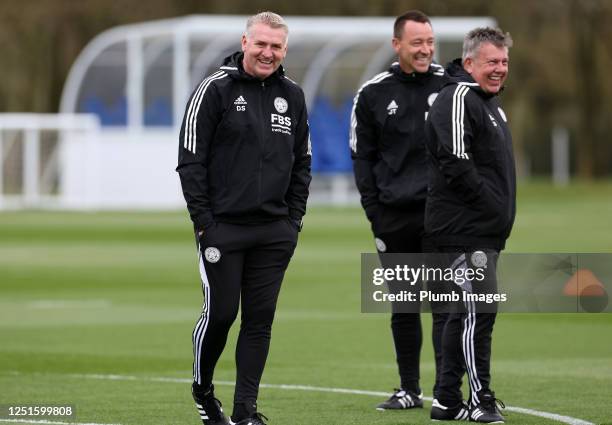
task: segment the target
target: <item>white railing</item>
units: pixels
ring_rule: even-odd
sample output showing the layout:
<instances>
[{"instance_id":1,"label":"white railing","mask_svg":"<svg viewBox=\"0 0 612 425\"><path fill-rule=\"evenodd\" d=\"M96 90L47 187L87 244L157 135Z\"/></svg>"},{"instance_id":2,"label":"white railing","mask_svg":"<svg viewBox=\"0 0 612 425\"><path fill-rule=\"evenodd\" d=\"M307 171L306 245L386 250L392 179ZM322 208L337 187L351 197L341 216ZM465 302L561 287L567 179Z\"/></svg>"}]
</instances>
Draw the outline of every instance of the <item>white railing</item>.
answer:
<instances>
[{"instance_id":1,"label":"white railing","mask_svg":"<svg viewBox=\"0 0 612 425\"><path fill-rule=\"evenodd\" d=\"M89 114L45 114L23 113L0 114L0 209L35 208L61 206L62 182L61 150L65 141L77 135L85 142L96 137L100 131L100 125L97 116ZM18 170L9 176L9 170ZM43 138L43 133L52 136Z\"/></svg>"}]
</instances>

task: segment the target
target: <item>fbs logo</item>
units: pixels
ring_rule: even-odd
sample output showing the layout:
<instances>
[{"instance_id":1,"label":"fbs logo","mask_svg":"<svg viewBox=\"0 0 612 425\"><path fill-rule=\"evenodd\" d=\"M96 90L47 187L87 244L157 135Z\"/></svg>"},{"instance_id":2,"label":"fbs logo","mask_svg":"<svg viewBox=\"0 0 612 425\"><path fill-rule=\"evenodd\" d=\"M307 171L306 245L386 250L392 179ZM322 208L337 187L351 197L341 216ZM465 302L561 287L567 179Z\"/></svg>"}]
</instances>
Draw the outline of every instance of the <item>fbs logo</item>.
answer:
<instances>
[{"instance_id":1,"label":"fbs logo","mask_svg":"<svg viewBox=\"0 0 612 425\"><path fill-rule=\"evenodd\" d=\"M234 105L236 105L236 110L239 111L245 111L246 109L247 102L246 101L242 95L238 96L234 102Z\"/></svg>"},{"instance_id":2,"label":"fbs logo","mask_svg":"<svg viewBox=\"0 0 612 425\"><path fill-rule=\"evenodd\" d=\"M271 128L273 132L277 132L285 134L291 135L291 117L272 113L271 116Z\"/></svg>"},{"instance_id":3,"label":"fbs logo","mask_svg":"<svg viewBox=\"0 0 612 425\"><path fill-rule=\"evenodd\" d=\"M387 107L388 115L395 115L399 106L398 105L395 100L392 100L388 105Z\"/></svg>"}]
</instances>

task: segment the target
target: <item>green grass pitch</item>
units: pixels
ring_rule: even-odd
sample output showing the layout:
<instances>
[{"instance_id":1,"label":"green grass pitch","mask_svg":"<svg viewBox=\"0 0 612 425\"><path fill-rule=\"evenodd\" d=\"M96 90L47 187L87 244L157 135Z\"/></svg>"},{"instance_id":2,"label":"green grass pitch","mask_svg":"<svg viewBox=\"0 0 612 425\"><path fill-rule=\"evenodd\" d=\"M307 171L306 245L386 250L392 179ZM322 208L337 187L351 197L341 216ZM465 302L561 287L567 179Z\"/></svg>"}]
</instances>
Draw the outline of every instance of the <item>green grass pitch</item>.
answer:
<instances>
[{"instance_id":1,"label":"green grass pitch","mask_svg":"<svg viewBox=\"0 0 612 425\"><path fill-rule=\"evenodd\" d=\"M186 212L168 213L106 213L10 212L0 213L0 404L74 404L78 415L66 422L135 425L199 424L187 383L191 375L191 332L202 303L194 245ZM398 384L387 314L360 314L359 253L375 250L368 226L360 208L311 208L307 216L298 247L283 284L264 383L357 389L371 391L390 391ZM493 389L508 405L565 415L597 423L612 423L612 315L501 314L496 321L493 344ZM520 186L517 220L507 250L517 252L612 252L612 184L576 185L560 190L538 183ZM270 418L270 425L429 424L429 408L400 412L379 412L374 409L380 397L262 387L258 408ZM235 325L216 372L218 396L230 411L233 388L221 381L234 381ZM434 368L430 339L431 319L424 313L424 342L421 372L425 395L431 395ZM557 421L511 412L506 419L509 424L553 424Z\"/></svg>"}]
</instances>

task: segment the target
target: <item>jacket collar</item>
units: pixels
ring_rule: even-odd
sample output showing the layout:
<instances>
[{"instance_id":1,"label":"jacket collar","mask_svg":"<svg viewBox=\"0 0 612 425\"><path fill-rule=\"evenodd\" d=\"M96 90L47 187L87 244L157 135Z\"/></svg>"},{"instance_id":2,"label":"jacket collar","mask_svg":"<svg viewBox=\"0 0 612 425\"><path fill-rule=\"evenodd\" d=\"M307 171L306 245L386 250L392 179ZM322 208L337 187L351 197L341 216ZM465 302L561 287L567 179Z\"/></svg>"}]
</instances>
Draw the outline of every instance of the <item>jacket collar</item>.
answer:
<instances>
[{"instance_id":1,"label":"jacket collar","mask_svg":"<svg viewBox=\"0 0 612 425\"><path fill-rule=\"evenodd\" d=\"M398 62L393 62L389 68L389 72L393 74L402 80L409 81L421 81L424 79L426 79L432 75L444 75L444 68L436 63L432 63L429 67L427 71L423 73L414 72L410 73L405 73L401 68Z\"/></svg>"},{"instance_id":2,"label":"jacket collar","mask_svg":"<svg viewBox=\"0 0 612 425\"><path fill-rule=\"evenodd\" d=\"M227 73L231 78L249 81L262 81L251 75L246 72L243 67L243 59L244 55L242 51L238 51L224 59L223 64L219 69ZM281 64L277 70L263 81L267 83L278 81L285 75L284 69Z\"/></svg>"}]
</instances>

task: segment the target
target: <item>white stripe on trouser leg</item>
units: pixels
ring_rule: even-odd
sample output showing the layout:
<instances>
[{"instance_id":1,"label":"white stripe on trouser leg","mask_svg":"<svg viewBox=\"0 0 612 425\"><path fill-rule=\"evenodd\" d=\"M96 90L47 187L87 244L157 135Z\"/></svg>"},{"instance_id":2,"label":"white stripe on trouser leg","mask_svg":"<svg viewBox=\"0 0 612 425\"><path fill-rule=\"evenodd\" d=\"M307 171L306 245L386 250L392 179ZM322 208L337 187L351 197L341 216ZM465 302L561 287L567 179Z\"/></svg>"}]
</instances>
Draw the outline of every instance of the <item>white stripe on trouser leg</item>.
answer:
<instances>
[{"instance_id":1,"label":"white stripe on trouser leg","mask_svg":"<svg viewBox=\"0 0 612 425\"><path fill-rule=\"evenodd\" d=\"M462 340L462 350L466 367L469 370L471 362L470 357L470 352L466 344L468 338L470 325L471 324L469 312L469 303L465 303L468 310L468 314L466 314L463 324ZM455 271L459 269L466 269L466 255L462 252L452 263L450 267ZM467 285L465 281L460 285L457 281L453 282L460 288L462 292L471 292L471 285ZM468 372L468 377L470 381L470 388L473 388L472 374ZM466 290L469 286L470 290ZM463 273L464 277L465 273Z\"/></svg>"},{"instance_id":2,"label":"white stripe on trouser leg","mask_svg":"<svg viewBox=\"0 0 612 425\"><path fill-rule=\"evenodd\" d=\"M476 309L476 305L474 301L469 302L471 303L473 314L473 323L470 338L471 345L470 346L473 367L474 379L475 386L473 390L473 394L474 400L478 403L480 403L477 393L482 389L482 385L480 381L476 365L475 346L474 334L478 317Z\"/></svg>"},{"instance_id":3,"label":"white stripe on trouser leg","mask_svg":"<svg viewBox=\"0 0 612 425\"><path fill-rule=\"evenodd\" d=\"M199 359L197 345L198 347L198 336L201 332L207 320L207 317L205 313L206 307L206 300L204 300L200 317L196 323L192 335L193 354L194 358L193 365L193 377L194 381L199 383L198 375L199 373ZM200 260L200 254L198 254L198 265ZM205 291L203 288L203 296L205 299ZM204 289L204 285L202 284L202 285Z\"/></svg>"},{"instance_id":4,"label":"white stripe on trouser leg","mask_svg":"<svg viewBox=\"0 0 612 425\"><path fill-rule=\"evenodd\" d=\"M194 376L197 383L202 384L201 369L202 345L209 322L210 318L211 299L210 301L210 287L207 274L204 265L204 260L202 256L200 246L198 245L199 268L203 290L204 299L201 318L196 329L197 332L194 341L194 347L195 355L194 362L195 372Z\"/></svg>"},{"instance_id":5,"label":"white stripe on trouser leg","mask_svg":"<svg viewBox=\"0 0 612 425\"><path fill-rule=\"evenodd\" d=\"M476 309L476 305L474 301L470 302L472 308L473 314L472 318L473 322L470 337L470 350L472 361L473 370L474 378L473 398L476 403L480 403L480 401L477 394L482 388L478 373L476 364L475 347L475 337L474 335L478 317Z\"/></svg>"},{"instance_id":6,"label":"white stripe on trouser leg","mask_svg":"<svg viewBox=\"0 0 612 425\"><path fill-rule=\"evenodd\" d=\"M209 322L210 316L210 288L207 275L204 268L204 264L200 249L199 250L199 266L203 291L204 300L202 310L202 314L195 331L194 340L194 379L198 384L202 384L201 369L202 345Z\"/></svg>"},{"instance_id":7,"label":"white stripe on trouser leg","mask_svg":"<svg viewBox=\"0 0 612 425\"><path fill-rule=\"evenodd\" d=\"M476 323L476 316L474 312L472 302L467 302L468 311L466 318L466 325L464 331L464 354L466 361L466 367L470 383L471 399L472 403L475 405L479 403L477 395L478 387L474 346L474 330Z\"/></svg>"},{"instance_id":8,"label":"white stripe on trouser leg","mask_svg":"<svg viewBox=\"0 0 612 425\"><path fill-rule=\"evenodd\" d=\"M469 381L469 387L471 391L475 384L473 380L473 372L472 368L473 360L471 351L469 346L469 342L471 333L471 329L474 323L473 316L471 313L470 305L469 302L466 302L467 313L465 314L463 326L462 339L462 349ZM474 402L473 398L471 401Z\"/></svg>"},{"instance_id":9,"label":"white stripe on trouser leg","mask_svg":"<svg viewBox=\"0 0 612 425\"><path fill-rule=\"evenodd\" d=\"M199 337L198 336L201 332L207 320L207 317L205 313L206 309L206 298L203 304L201 313L200 317L196 323L192 335L193 354L194 358L193 365L193 377L194 381L199 383L198 375L199 371L199 362L198 349L197 349ZM199 244L198 247L198 264L199 266L200 258L201 254L199 254ZM205 298L205 293L204 286L201 282L203 289L203 297Z\"/></svg>"},{"instance_id":10,"label":"white stripe on trouser leg","mask_svg":"<svg viewBox=\"0 0 612 425\"><path fill-rule=\"evenodd\" d=\"M475 306L473 301L468 301L466 304L468 311L464 320L464 327L462 344L467 371L470 383L471 397L471 401L473 405L477 405L479 401L477 393L482 387L478 377L475 361L474 338L474 333L476 322Z\"/></svg>"},{"instance_id":11,"label":"white stripe on trouser leg","mask_svg":"<svg viewBox=\"0 0 612 425\"><path fill-rule=\"evenodd\" d=\"M482 387L478 377L475 361L474 338L474 333L476 321L476 311L474 301L465 302L467 310L463 325L462 342L462 349L470 384L472 403L479 404L477 393ZM467 269L467 261L464 253L455 259L451 265L451 269ZM472 293L472 287L471 282L467 277L462 284L455 282L464 292ZM462 276L466 276L465 272Z\"/></svg>"},{"instance_id":12,"label":"white stripe on trouser leg","mask_svg":"<svg viewBox=\"0 0 612 425\"><path fill-rule=\"evenodd\" d=\"M201 315L195 326L192 336L193 354L194 358L193 369L193 377L194 381L200 383L199 376L199 364L198 347L197 349L198 343L198 336L206 322L206 317L203 312Z\"/></svg>"},{"instance_id":13,"label":"white stripe on trouser leg","mask_svg":"<svg viewBox=\"0 0 612 425\"><path fill-rule=\"evenodd\" d=\"M198 250L199 268L204 298L202 313L200 318L197 323L193 333L194 359L194 372L193 370L194 381L201 385L201 367L200 363L201 359L202 347L203 340L209 323L211 303L210 300L210 287L208 277L204 265L204 261L202 257L200 244L198 242Z\"/></svg>"},{"instance_id":14,"label":"white stripe on trouser leg","mask_svg":"<svg viewBox=\"0 0 612 425\"><path fill-rule=\"evenodd\" d=\"M462 342L462 348L470 385L472 402L478 405L479 401L477 393L481 388L481 384L476 370L474 348L474 331L476 322L475 305L473 301L465 302L467 310L463 325ZM463 276L466 277L467 262L466 255L463 253L452 262L451 267L453 270L462 269L464 270ZM455 282L456 285L460 287L462 291L472 293L472 288L471 281L465 277L465 281L461 284Z\"/></svg>"}]
</instances>

